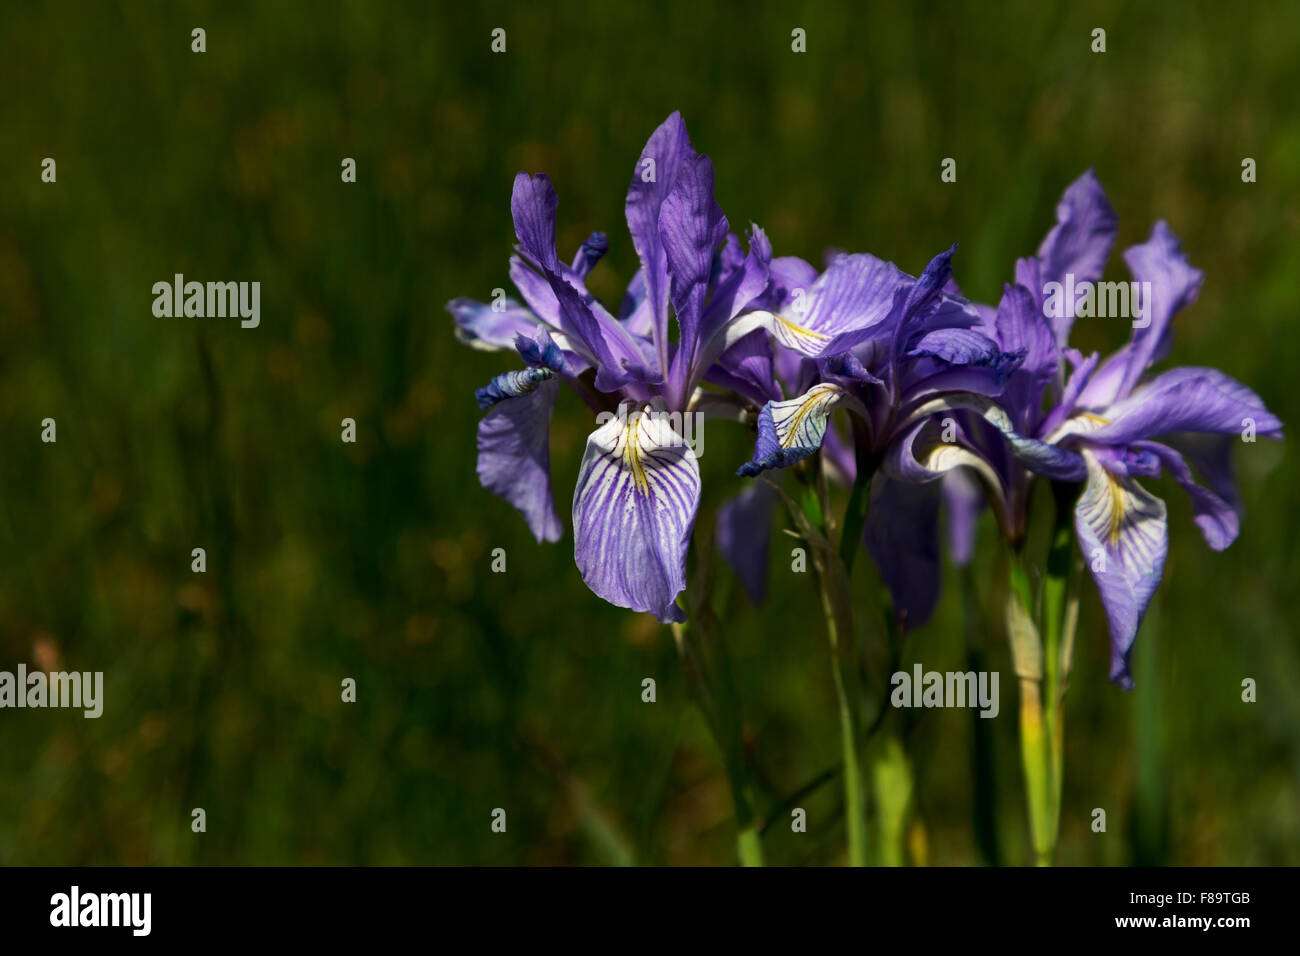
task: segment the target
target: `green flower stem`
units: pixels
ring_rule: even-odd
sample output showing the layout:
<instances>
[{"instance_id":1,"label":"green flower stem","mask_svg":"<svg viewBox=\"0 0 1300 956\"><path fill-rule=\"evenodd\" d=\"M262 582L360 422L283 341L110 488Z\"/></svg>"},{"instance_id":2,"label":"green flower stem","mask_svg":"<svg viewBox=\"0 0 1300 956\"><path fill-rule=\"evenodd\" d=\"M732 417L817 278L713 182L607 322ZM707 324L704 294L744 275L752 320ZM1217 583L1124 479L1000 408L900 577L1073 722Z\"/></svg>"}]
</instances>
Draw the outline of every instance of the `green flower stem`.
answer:
<instances>
[{"instance_id":1,"label":"green flower stem","mask_svg":"<svg viewBox=\"0 0 1300 956\"><path fill-rule=\"evenodd\" d=\"M857 716L852 703L856 695L848 693L842 668L843 641L829 595L824 585L821 590L829 637L833 678L836 691L841 735L845 802L845 815L849 849L849 861L852 866L867 866L868 854L865 809L866 805L857 737Z\"/></svg>"},{"instance_id":2,"label":"green flower stem","mask_svg":"<svg viewBox=\"0 0 1300 956\"><path fill-rule=\"evenodd\" d=\"M734 807L737 830L737 856L742 866L764 866L758 818L754 811L748 771L745 760L742 731L728 673L721 682L710 681L705 662L692 640L687 623L673 622L671 626L678 651L698 704L723 759ZM716 683L718 693L713 692Z\"/></svg>"},{"instance_id":3,"label":"green flower stem","mask_svg":"<svg viewBox=\"0 0 1300 956\"><path fill-rule=\"evenodd\" d=\"M1052 865L1055 841L1051 829L1051 764L1042 704L1043 646L1033 619L1033 602L1020 551L1013 549L1009 566L1009 589L1006 608L1008 634L1020 689L1020 722L1021 756L1024 773L1035 860L1039 866Z\"/></svg>"},{"instance_id":4,"label":"green flower stem","mask_svg":"<svg viewBox=\"0 0 1300 956\"><path fill-rule=\"evenodd\" d=\"M809 471L802 474L805 485L801 511L791 506L792 517L813 553L813 562L826 623L840 728L845 802L845 818L850 866L865 866L868 862L868 847L866 823L866 803L858 737L857 692L851 692L846 679L843 661L851 655L853 628L848 573L844 562L829 544L827 493L819 454L809 461ZM854 537L860 533L860 523ZM869 485L870 475L864 482Z\"/></svg>"},{"instance_id":5,"label":"green flower stem","mask_svg":"<svg viewBox=\"0 0 1300 956\"><path fill-rule=\"evenodd\" d=\"M870 747L869 767L876 810L878 863L883 866L897 867L906 865L906 825L913 794L914 780L910 761L900 736L892 732L884 732Z\"/></svg>"},{"instance_id":6,"label":"green flower stem","mask_svg":"<svg viewBox=\"0 0 1300 956\"><path fill-rule=\"evenodd\" d=\"M1053 852L1058 835L1062 794L1064 753L1063 746L1064 700L1068 682L1078 605L1077 581L1079 572L1072 517L1073 507L1070 485L1055 484L1054 489L1057 507L1044 580L1044 701L1045 727L1050 759L1050 830Z\"/></svg>"},{"instance_id":7,"label":"green flower stem","mask_svg":"<svg viewBox=\"0 0 1300 956\"><path fill-rule=\"evenodd\" d=\"M756 825L751 824L739 830L737 839L738 845L738 854L741 865L747 867L761 867L765 865L759 830Z\"/></svg>"},{"instance_id":8,"label":"green flower stem","mask_svg":"<svg viewBox=\"0 0 1300 956\"><path fill-rule=\"evenodd\" d=\"M1035 605L1019 548L1014 548L1010 559L1006 622L1021 693L1021 749L1036 863L1042 867L1054 864L1059 831L1063 778L1064 753L1063 744L1064 698L1068 682L1078 611L1077 582L1081 572L1075 550L1072 518L1074 487L1059 483L1055 485L1056 511L1042 591L1042 630L1035 624Z\"/></svg>"},{"instance_id":9,"label":"green flower stem","mask_svg":"<svg viewBox=\"0 0 1300 956\"><path fill-rule=\"evenodd\" d=\"M868 747L868 774L870 778L875 809L876 863L883 866L901 866L906 864L907 820L913 797L914 779L911 762L905 746L906 726L902 726L904 712L898 712L882 701L878 723L873 726ZM901 668L903 645L903 628L888 588L881 584L880 595L888 662L887 673L892 674Z\"/></svg>"}]
</instances>

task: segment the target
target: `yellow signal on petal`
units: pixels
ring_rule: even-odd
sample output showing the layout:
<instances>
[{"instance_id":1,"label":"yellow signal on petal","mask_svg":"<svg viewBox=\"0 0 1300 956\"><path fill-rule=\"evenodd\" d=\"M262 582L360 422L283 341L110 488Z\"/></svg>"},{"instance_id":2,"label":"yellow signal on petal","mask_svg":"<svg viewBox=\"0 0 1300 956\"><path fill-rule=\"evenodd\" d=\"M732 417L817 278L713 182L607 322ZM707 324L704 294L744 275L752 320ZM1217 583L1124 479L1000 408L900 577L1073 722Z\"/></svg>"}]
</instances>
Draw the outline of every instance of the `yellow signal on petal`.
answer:
<instances>
[{"instance_id":1,"label":"yellow signal on petal","mask_svg":"<svg viewBox=\"0 0 1300 956\"><path fill-rule=\"evenodd\" d=\"M630 418L624 429L622 456L624 465L632 476L634 487L637 492L643 494L649 494L649 484L641 458L641 451L639 438L641 414L637 413Z\"/></svg>"},{"instance_id":2,"label":"yellow signal on petal","mask_svg":"<svg viewBox=\"0 0 1300 956\"><path fill-rule=\"evenodd\" d=\"M772 316L776 320L771 330L779 342L785 346L806 353L810 350L815 353L820 350L821 344L830 339L829 335L806 328L794 322L779 314Z\"/></svg>"}]
</instances>

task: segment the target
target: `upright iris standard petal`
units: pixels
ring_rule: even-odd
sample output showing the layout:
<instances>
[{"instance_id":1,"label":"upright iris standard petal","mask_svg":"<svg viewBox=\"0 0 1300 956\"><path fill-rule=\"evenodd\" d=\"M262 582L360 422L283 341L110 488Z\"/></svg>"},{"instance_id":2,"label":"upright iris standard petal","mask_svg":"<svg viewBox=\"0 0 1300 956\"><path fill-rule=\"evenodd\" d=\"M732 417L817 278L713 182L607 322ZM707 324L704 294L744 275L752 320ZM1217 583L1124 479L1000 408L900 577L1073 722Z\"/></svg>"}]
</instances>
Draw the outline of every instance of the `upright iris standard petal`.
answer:
<instances>
[{"instance_id":1,"label":"upright iris standard petal","mask_svg":"<svg viewBox=\"0 0 1300 956\"><path fill-rule=\"evenodd\" d=\"M1094 352L1086 358L1075 349L1066 349L1062 353L1069 361L1073 369L1066 382L1059 402L1041 421L1037 430L1039 434L1048 435L1063 423L1081 402L1081 396L1091 381L1099 360L1099 353Z\"/></svg>"},{"instance_id":2,"label":"upright iris standard petal","mask_svg":"<svg viewBox=\"0 0 1300 956\"><path fill-rule=\"evenodd\" d=\"M1037 271L1040 281L1065 283L1067 274L1074 276L1074 287L1082 289L1082 284L1097 281L1101 276L1117 234L1118 218L1105 193L1092 170L1088 171L1068 187L1057 206L1057 222L1044 239L1038 251ZM1075 303L1068 302L1060 315L1052 320L1057 343L1063 348L1068 339L1075 312ZM1041 288L1030 286L1036 297L1042 292Z\"/></svg>"},{"instance_id":3,"label":"upright iris standard petal","mask_svg":"<svg viewBox=\"0 0 1300 956\"><path fill-rule=\"evenodd\" d=\"M1064 399L1072 397L1069 389L1065 395L1058 411L1072 411L1076 407L1087 409L1097 409L1114 404L1121 396L1121 389L1124 385L1124 376L1132 350L1131 341L1113 353L1088 372L1088 377L1074 393L1073 397L1067 408Z\"/></svg>"},{"instance_id":4,"label":"upright iris standard petal","mask_svg":"<svg viewBox=\"0 0 1300 956\"><path fill-rule=\"evenodd\" d=\"M1075 507L1075 525L1082 553L1097 585L1108 619L1112 642L1111 680L1124 687L1131 687L1129 656L1143 616L1161 578L1168 547L1166 505L1129 477L1117 476L1105 469L1093 452L1084 450L1089 479Z\"/></svg>"},{"instance_id":5,"label":"upright iris standard petal","mask_svg":"<svg viewBox=\"0 0 1300 956\"><path fill-rule=\"evenodd\" d=\"M740 312L764 295L771 282L772 248L766 233L756 225L751 225L748 235L748 251L742 260L732 269L719 273L702 317L699 336L702 344L709 340Z\"/></svg>"},{"instance_id":6,"label":"upright iris standard petal","mask_svg":"<svg viewBox=\"0 0 1300 956\"><path fill-rule=\"evenodd\" d=\"M899 325L899 333L906 333L911 331L909 324L911 320L925 318L929 313L931 307L941 301L945 289L949 288L953 282L951 260L957 248L956 243L947 250L934 256L908 291Z\"/></svg>"},{"instance_id":7,"label":"upright iris standard petal","mask_svg":"<svg viewBox=\"0 0 1300 956\"><path fill-rule=\"evenodd\" d=\"M1118 229L1118 218L1093 170L1089 169L1068 186L1057 206L1057 222L1044 239L1037 253L1046 274L1051 277L1062 277L1073 272L1077 281L1094 281L1101 277Z\"/></svg>"},{"instance_id":8,"label":"upright iris standard petal","mask_svg":"<svg viewBox=\"0 0 1300 956\"><path fill-rule=\"evenodd\" d=\"M771 468L786 467L812 455L821 447L828 427L831 412L840 405L847 405L865 419L867 410L845 389L832 383L819 383L796 399L768 402L761 411L758 420L758 432L753 459L738 470L740 476L753 477Z\"/></svg>"},{"instance_id":9,"label":"upright iris standard petal","mask_svg":"<svg viewBox=\"0 0 1300 956\"><path fill-rule=\"evenodd\" d=\"M669 276L671 300L677 317L679 330L678 344L668 376L670 404L679 408L685 395L694 384L696 356L702 345L703 330L701 326L715 251L727 235L728 223L713 194L714 173L711 161L706 156L692 156L684 160L676 182L660 207L659 228Z\"/></svg>"},{"instance_id":10,"label":"upright iris standard petal","mask_svg":"<svg viewBox=\"0 0 1300 956\"><path fill-rule=\"evenodd\" d=\"M721 264L722 255L715 256L708 302L698 324L698 330L686 369L686 387L698 382L722 352L756 329L766 329L766 324L748 314L741 316L741 312L766 299L769 286L771 258L771 245L762 229L752 224L749 234L748 253L731 267ZM738 251L740 241L729 235L728 244L734 243ZM680 351L673 364L678 365L682 355Z\"/></svg>"},{"instance_id":11,"label":"upright iris standard petal","mask_svg":"<svg viewBox=\"0 0 1300 956\"><path fill-rule=\"evenodd\" d=\"M483 487L501 496L521 513L538 541L556 541L562 536L563 527L552 497L549 461L549 427L559 383L548 368L531 368L494 379L490 385L480 390L480 405L488 398L490 410L478 425L478 453L477 472Z\"/></svg>"},{"instance_id":12,"label":"upright iris standard petal","mask_svg":"<svg viewBox=\"0 0 1300 956\"><path fill-rule=\"evenodd\" d=\"M683 620L685 616L674 600L685 587L686 552L699 503L700 477L696 456L665 414L648 406L625 402L618 413L589 436L579 473L573 504L576 563L590 590L615 605L653 613L662 622Z\"/></svg>"},{"instance_id":13,"label":"upright iris standard petal","mask_svg":"<svg viewBox=\"0 0 1300 956\"><path fill-rule=\"evenodd\" d=\"M609 313L586 290L578 274L560 263L555 248L555 215L558 204L553 186L545 175L530 176L522 172L517 175L512 196L512 210L523 259L512 259L510 276L535 312L545 321L553 324L568 345L597 369L596 388L612 392L630 383L649 383L663 380L650 343L641 339Z\"/></svg>"},{"instance_id":14,"label":"upright iris standard petal","mask_svg":"<svg viewBox=\"0 0 1300 956\"><path fill-rule=\"evenodd\" d=\"M1024 358L1020 366L1010 374L1002 394L1003 401L1019 428L1027 432L1031 431L1039 419L1045 388L1056 378L1059 356L1053 329L1039 307L1031 290L1021 285L1007 284L996 313L995 324L999 345L1008 352L1024 351Z\"/></svg>"},{"instance_id":15,"label":"upright iris standard petal","mask_svg":"<svg viewBox=\"0 0 1300 956\"><path fill-rule=\"evenodd\" d=\"M558 273L561 267L556 250L556 214L559 199L550 180L544 173L533 176L521 171L516 176L513 187L511 205L516 234L524 251L530 256L536 266Z\"/></svg>"},{"instance_id":16,"label":"upright iris standard petal","mask_svg":"<svg viewBox=\"0 0 1300 956\"><path fill-rule=\"evenodd\" d=\"M572 337L581 339L595 357L597 388L603 391L615 391L631 383L657 382L662 378L654 366L654 357L648 342L638 338L597 304L586 302L578 289L559 275L547 272L546 277L555 296L562 319L561 329Z\"/></svg>"},{"instance_id":17,"label":"upright iris standard petal","mask_svg":"<svg viewBox=\"0 0 1300 956\"><path fill-rule=\"evenodd\" d=\"M1180 248L1180 242L1164 221L1157 221L1148 242L1125 251L1124 258L1141 289L1150 288L1150 295L1139 295L1143 315L1135 323L1128 360L1118 395L1127 395L1147 368L1166 356L1172 341L1172 317L1179 310L1195 301L1204 277L1201 271L1191 266Z\"/></svg>"},{"instance_id":18,"label":"upright iris standard petal","mask_svg":"<svg viewBox=\"0 0 1300 956\"><path fill-rule=\"evenodd\" d=\"M673 188L683 165L689 158L696 156L680 113L674 112L651 135L637 163L626 198L626 217L633 244L640 259L651 316L652 333L661 368L666 372L668 368L668 319L669 285L666 258L662 244L659 225L661 206Z\"/></svg>"}]
</instances>

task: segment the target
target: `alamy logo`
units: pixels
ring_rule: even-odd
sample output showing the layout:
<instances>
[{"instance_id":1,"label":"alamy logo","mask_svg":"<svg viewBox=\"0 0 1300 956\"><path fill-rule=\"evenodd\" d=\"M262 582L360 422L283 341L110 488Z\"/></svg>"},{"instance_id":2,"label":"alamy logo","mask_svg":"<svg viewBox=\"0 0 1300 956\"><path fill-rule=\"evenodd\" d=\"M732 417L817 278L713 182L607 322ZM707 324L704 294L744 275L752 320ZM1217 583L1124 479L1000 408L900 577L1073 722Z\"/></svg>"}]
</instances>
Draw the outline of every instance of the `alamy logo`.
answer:
<instances>
[{"instance_id":1,"label":"alamy logo","mask_svg":"<svg viewBox=\"0 0 1300 956\"><path fill-rule=\"evenodd\" d=\"M669 446L684 445L689 447L696 458L702 457L704 451L703 428L705 417L704 412L694 411L680 412L667 410L649 405L637 405L631 402L623 402L617 411L601 411L596 418L597 428L601 427L616 419L625 430L638 416L665 426L671 430Z\"/></svg>"},{"instance_id":2,"label":"alamy logo","mask_svg":"<svg viewBox=\"0 0 1300 956\"><path fill-rule=\"evenodd\" d=\"M1078 318L1105 317L1133 318L1132 328L1147 328L1150 324L1150 310L1152 295L1151 282L1104 282L1096 283L1086 280L1076 283L1073 273L1066 273L1064 284L1054 281L1045 283L1043 290L1044 299L1043 312L1047 318L1061 318L1067 316L1067 304L1073 303L1073 316Z\"/></svg>"},{"instance_id":3,"label":"alamy logo","mask_svg":"<svg viewBox=\"0 0 1300 956\"><path fill-rule=\"evenodd\" d=\"M895 672L891 678L891 703L894 708L913 707L979 707L981 718L995 718L1000 711L999 672L924 672L921 663L916 663L912 675L905 671Z\"/></svg>"},{"instance_id":4,"label":"alamy logo","mask_svg":"<svg viewBox=\"0 0 1300 956\"><path fill-rule=\"evenodd\" d=\"M0 670L0 708L84 708L84 718L99 718L103 709L103 672L51 672L35 671L28 674L25 664L18 664L17 673Z\"/></svg>"},{"instance_id":5,"label":"alamy logo","mask_svg":"<svg viewBox=\"0 0 1300 956\"><path fill-rule=\"evenodd\" d=\"M148 936L151 931L151 893L93 893L81 894L78 886L73 885L68 893L56 893L51 898L50 924L54 927L130 927L136 937Z\"/></svg>"},{"instance_id":6,"label":"alamy logo","mask_svg":"<svg viewBox=\"0 0 1300 956\"><path fill-rule=\"evenodd\" d=\"M161 281L154 283L152 290L154 296L153 315L157 317L187 317L212 318L239 317L241 328L257 328L260 323L260 281L212 282L185 281L183 274L175 274L173 282Z\"/></svg>"}]
</instances>

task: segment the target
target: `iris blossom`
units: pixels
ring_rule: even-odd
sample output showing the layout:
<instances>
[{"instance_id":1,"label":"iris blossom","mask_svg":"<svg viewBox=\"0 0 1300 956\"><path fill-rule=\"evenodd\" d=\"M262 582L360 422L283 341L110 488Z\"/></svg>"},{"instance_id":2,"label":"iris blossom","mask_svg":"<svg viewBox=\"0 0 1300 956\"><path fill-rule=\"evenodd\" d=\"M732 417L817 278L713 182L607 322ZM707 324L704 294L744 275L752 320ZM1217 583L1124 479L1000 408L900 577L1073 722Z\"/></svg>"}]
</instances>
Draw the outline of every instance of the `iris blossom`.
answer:
<instances>
[{"instance_id":1,"label":"iris blossom","mask_svg":"<svg viewBox=\"0 0 1300 956\"><path fill-rule=\"evenodd\" d=\"M1212 549L1221 551L1233 542L1239 531L1240 507L1231 470L1230 449L1235 436L1282 437L1282 424L1251 389L1213 368L1178 367L1147 378L1147 372L1170 352L1173 315L1196 300L1204 274L1190 265L1170 227L1158 221L1147 241L1124 252L1132 277L1150 291L1134 319L1130 342L1103 363L1096 353L1086 357L1066 345L1077 305L1068 301L1060 316L1048 315L1044 286L1071 276L1076 287L1099 280L1117 232L1117 219L1097 180L1090 171L1069 187L1058 207L1058 221L1034 257L1020 260L988 329L1005 348L1025 349L1026 358L999 399L1017 429L1075 458L1057 457L1054 469L1043 469L1042 460L1016 460L999 447L1001 437L986 430L974 443L997 468L999 485L1014 490L1009 502L1011 538L1024 535L1030 473L1085 482L1074 511L1075 531L1106 611L1112 643L1111 680L1131 687L1129 659L1139 625L1162 575L1168 547L1166 504L1135 480L1167 472L1190 495L1195 522ZM1189 459L1206 483L1198 485Z\"/></svg>"},{"instance_id":2,"label":"iris blossom","mask_svg":"<svg viewBox=\"0 0 1300 956\"><path fill-rule=\"evenodd\" d=\"M546 176L517 175L511 205L518 244L509 275L524 302L505 301L497 308L462 298L449 303L462 342L482 349L516 348L526 368L500 374L477 393L486 413L478 428L478 473L482 484L519 509L538 541L557 541L564 530L552 496L549 462L549 422L561 382L573 387L604 420L587 438L572 505L576 563L590 590L615 605L653 613L664 622L685 618L675 599L685 586L686 552L701 496L697 456L681 433L682 414L722 412L736 418L745 405L777 396L766 332L736 320L747 308L771 302L772 250L761 228L751 227L745 252L714 198L712 161L693 150L681 117L675 112L652 134L636 166L626 199L626 221L641 264L615 316L588 292L584 281L609 245L603 233L591 236L567 265L556 252L556 193ZM706 379L723 387L720 391L699 388ZM678 331L670 336L670 312Z\"/></svg>"},{"instance_id":3,"label":"iris blossom","mask_svg":"<svg viewBox=\"0 0 1300 956\"><path fill-rule=\"evenodd\" d=\"M796 311L752 312L742 320L768 329L779 346L802 357L803 393L789 400L768 401L760 412L754 458L738 471L747 477L794 464L824 449L831 465L851 481L859 469L882 467L874 477L864 541L892 594L896 610L912 625L922 623L932 610L938 591L937 530L938 486L930 484L953 468L967 467L996 483L992 466L953 435L943 436L939 413L965 409L1007 437L1011 451L1048 471L1071 467L1076 457L1021 436L995 400L1026 357L1023 349L1007 350L981 328L980 312L957 294L951 277L951 249L935 257L917 279L867 253L840 256L812 283ZM842 406L858 419L848 446L829 428L831 413Z\"/></svg>"}]
</instances>

